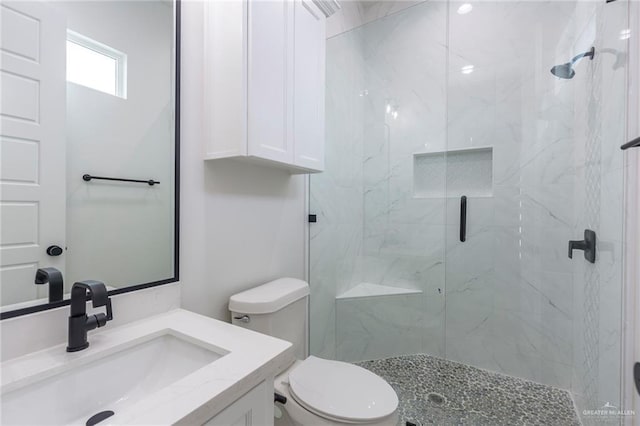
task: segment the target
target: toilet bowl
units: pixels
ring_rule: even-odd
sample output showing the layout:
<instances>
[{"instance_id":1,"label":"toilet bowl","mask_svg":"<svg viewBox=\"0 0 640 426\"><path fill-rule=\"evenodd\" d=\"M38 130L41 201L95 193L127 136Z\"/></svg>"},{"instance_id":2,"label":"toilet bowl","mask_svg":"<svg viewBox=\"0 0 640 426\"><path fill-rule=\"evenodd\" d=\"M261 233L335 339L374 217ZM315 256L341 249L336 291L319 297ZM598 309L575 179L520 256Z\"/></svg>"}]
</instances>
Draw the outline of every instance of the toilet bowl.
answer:
<instances>
[{"instance_id":1,"label":"toilet bowl","mask_svg":"<svg viewBox=\"0 0 640 426\"><path fill-rule=\"evenodd\" d=\"M344 362L329 360L307 355L308 337L307 328L309 286L305 281L291 278L282 278L232 296L229 302L229 309L232 313L232 324L290 341L294 348L297 360L276 376L274 383L274 391L287 399L285 403L276 403L276 413L280 413L275 422L276 426L314 426L355 424L377 426L397 425L398 397L393 389L384 379L361 367Z\"/></svg>"},{"instance_id":2,"label":"toilet bowl","mask_svg":"<svg viewBox=\"0 0 640 426\"><path fill-rule=\"evenodd\" d=\"M339 425L354 424L384 426L395 426L397 422L397 413L398 399L394 390L385 380L365 369L348 363L327 360L311 356L303 361L297 361L288 369L277 377L274 384L276 392L288 399L280 408L284 410L282 419L276 422L277 426L304 425Z\"/></svg>"}]
</instances>

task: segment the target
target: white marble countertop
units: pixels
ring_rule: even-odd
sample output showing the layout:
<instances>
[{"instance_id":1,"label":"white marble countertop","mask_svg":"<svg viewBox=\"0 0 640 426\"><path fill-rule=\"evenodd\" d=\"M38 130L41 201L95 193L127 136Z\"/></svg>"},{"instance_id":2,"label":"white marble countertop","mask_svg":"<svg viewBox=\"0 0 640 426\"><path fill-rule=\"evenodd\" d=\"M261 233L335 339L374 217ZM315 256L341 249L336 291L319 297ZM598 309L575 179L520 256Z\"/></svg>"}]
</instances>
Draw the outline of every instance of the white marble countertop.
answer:
<instances>
[{"instance_id":1,"label":"white marble countertop","mask_svg":"<svg viewBox=\"0 0 640 426\"><path fill-rule=\"evenodd\" d=\"M2 372L0 390L3 394L12 390L47 378L69 369L71 363L81 365L94 361L99 362L100 358L133 346L154 334L173 331L193 338L220 349L221 358L168 386L151 394L135 404L135 409L118 413L100 424L202 424L264 380L269 379L295 360L291 343L184 310L178 309L119 327L109 329L108 325L99 331L89 332L88 338L90 345L88 349L73 353L65 352L66 343L4 362L0 366ZM87 388L99 388L99 384L90 383Z\"/></svg>"}]
</instances>

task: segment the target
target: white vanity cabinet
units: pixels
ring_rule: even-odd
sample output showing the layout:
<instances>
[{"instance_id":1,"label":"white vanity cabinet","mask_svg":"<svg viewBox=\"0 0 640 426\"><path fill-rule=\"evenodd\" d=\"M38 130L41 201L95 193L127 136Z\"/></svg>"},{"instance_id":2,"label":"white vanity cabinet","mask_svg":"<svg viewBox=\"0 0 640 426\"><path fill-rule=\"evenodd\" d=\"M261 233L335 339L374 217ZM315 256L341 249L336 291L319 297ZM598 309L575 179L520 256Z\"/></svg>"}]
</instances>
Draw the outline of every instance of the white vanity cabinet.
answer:
<instances>
[{"instance_id":1,"label":"white vanity cabinet","mask_svg":"<svg viewBox=\"0 0 640 426\"><path fill-rule=\"evenodd\" d=\"M273 425L274 421L273 386L273 381L270 381L271 386L267 386L267 382L263 382L257 386L205 423L205 426L260 426Z\"/></svg>"},{"instance_id":2,"label":"white vanity cabinet","mask_svg":"<svg viewBox=\"0 0 640 426\"><path fill-rule=\"evenodd\" d=\"M205 12L205 63L204 84L205 160L233 158L271 164L288 169L293 173L309 173L323 171L324 164L325 16L311 0L291 0L271 1L247 0L243 1L207 2Z\"/></svg>"}]
</instances>

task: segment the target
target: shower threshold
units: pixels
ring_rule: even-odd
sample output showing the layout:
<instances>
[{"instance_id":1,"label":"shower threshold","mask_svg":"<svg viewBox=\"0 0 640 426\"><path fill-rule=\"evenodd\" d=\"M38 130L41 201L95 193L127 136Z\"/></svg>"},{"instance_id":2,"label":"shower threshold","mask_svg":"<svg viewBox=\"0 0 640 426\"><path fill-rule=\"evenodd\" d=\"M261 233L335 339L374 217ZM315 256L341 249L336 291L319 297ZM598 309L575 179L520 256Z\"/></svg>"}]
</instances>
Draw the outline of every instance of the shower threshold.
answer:
<instances>
[{"instance_id":1,"label":"shower threshold","mask_svg":"<svg viewBox=\"0 0 640 426\"><path fill-rule=\"evenodd\" d=\"M418 425L485 425L489 426L508 425L558 425L567 426L580 425L570 394L566 391L548 386L423 354L416 354L355 363L383 377L396 391L400 401L399 405L400 425L411 423Z\"/></svg>"}]
</instances>

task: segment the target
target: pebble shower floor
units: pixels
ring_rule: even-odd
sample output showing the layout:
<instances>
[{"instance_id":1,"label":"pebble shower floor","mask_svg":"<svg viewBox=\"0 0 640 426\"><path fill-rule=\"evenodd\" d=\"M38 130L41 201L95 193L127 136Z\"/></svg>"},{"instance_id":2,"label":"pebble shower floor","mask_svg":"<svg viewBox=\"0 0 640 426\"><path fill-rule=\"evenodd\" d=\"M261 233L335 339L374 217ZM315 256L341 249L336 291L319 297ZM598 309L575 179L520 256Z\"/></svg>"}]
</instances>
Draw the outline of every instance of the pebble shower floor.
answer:
<instances>
[{"instance_id":1,"label":"pebble shower floor","mask_svg":"<svg viewBox=\"0 0 640 426\"><path fill-rule=\"evenodd\" d=\"M408 422L421 426L428 425L448 426L452 425L495 426L536 425L579 426L580 422L577 417L571 397L567 391L453 362L423 354L360 362L357 364L379 375L389 382L398 394L399 400L400 425L404 426Z\"/></svg>"}]
</instances>

